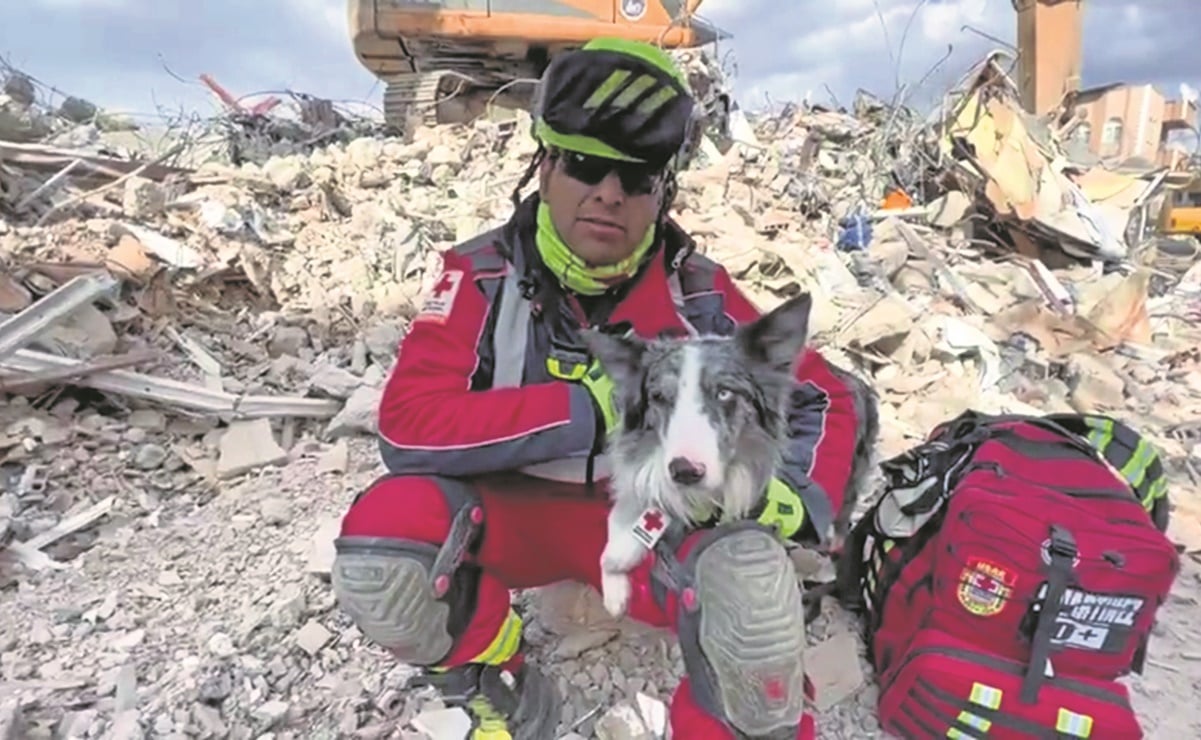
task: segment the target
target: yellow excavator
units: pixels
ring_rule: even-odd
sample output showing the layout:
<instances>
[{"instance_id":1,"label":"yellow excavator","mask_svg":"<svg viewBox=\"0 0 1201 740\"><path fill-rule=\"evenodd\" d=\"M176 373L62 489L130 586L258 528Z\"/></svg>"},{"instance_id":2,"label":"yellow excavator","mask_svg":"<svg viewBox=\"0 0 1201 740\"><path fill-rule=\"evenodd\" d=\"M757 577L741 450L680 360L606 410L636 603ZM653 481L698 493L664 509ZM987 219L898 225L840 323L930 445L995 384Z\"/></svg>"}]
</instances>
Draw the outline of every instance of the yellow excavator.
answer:
<instances>
[{"instance_id":1,"label":"yellow excavator","mask_svg":"<svg viewBox=\"0 0 1201 740\"><path fill-rule=\"evenodd\" d=\"M702 0L349 0L349 27L354 51L361 64L385 83L384 116L387 124L403 133L416 125L470 121L483 114L490 104L503 108L529 109L537 79L556 54L578 47L598 36L612 36L655 43L667 49L693 49L729 36L694 15Z\"/></svg>"}]
</instances>

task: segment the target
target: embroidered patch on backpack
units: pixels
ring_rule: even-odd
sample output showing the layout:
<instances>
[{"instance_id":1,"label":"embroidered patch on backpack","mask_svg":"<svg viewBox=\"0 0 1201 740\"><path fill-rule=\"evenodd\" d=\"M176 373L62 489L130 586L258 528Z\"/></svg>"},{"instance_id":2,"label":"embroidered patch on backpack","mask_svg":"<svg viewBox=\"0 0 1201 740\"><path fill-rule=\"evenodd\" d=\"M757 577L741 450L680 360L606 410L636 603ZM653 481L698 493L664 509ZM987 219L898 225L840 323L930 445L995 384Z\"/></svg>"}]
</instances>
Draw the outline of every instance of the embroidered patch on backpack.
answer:
<instances>
[{"instance_id":1,"label":"embroidered patch on backpack","mask_svg":"<svg viewBox=\"0 0 1201 740\"><path fill-rule=\"evenodd\" d=\"M1009 571L989 561L978 558L969 558L967 565L961 572L957 592L959 602L968 611L977 616L985 617L997 615L1005 608L1012 594L1012 588L1016 579Z\"/></svg>"},{"instance_id":2,"label":"embroidered patch on backpack","mask_svg":"<svg viewBox=\"0 0 1201 740\"><path fill-rule=\"evenodd\" d=\"M422 321L437 323L445 323L449 316L463 280L464 272L460 270L448 270L443 272L426 297L419 312L414 318L413 322Z\"/></svg>"}]
</instances>

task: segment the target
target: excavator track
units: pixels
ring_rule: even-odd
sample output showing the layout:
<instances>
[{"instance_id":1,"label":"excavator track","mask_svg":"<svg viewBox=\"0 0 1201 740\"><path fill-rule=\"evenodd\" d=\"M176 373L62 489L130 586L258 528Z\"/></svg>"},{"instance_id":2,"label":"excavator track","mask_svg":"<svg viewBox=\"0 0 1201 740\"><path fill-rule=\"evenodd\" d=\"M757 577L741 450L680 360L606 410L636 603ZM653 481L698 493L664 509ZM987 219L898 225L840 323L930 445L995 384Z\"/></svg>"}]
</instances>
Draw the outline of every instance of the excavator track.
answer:
<instances>
[{"instance_id":1,"label":"excavator track","mask_svg":"<svg viewBox=\"0 0 1201 740\"><path fill-rule=\"evenodd\" d=\"M386 124L402 133L416 126L431 126L437 123L437 102L439 98L439 87L445 72L412 73L397 75L387 79L384 94L384 115Z\"/></svg>"}]
</instances>

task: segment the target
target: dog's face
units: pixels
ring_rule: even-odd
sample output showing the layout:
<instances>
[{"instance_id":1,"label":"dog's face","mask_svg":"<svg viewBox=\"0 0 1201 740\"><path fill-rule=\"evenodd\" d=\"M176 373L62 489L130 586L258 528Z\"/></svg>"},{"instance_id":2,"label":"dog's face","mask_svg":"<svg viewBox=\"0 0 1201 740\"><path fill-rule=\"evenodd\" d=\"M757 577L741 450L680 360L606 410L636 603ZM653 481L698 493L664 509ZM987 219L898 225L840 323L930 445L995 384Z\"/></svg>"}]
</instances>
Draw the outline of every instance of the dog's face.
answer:
<instances>
[{"instance_id":1,"label":"dog's face","mask_svg":"<svg viewBox=\"0 0 1201 740\"><path fill-rule=\"evenodd\" d=\"M616 402L623 421L612 442L611 452L625 464L641 468L645 485L673 487L689 499L731 504L724 494L766 483L774 469L785 424L785 412L798 360L807 340L811 297L806 293L787 301L754 322L739 327L732 337L646 340L587 332L590 348L614 382Z\"/></svg>"}]
</instances>

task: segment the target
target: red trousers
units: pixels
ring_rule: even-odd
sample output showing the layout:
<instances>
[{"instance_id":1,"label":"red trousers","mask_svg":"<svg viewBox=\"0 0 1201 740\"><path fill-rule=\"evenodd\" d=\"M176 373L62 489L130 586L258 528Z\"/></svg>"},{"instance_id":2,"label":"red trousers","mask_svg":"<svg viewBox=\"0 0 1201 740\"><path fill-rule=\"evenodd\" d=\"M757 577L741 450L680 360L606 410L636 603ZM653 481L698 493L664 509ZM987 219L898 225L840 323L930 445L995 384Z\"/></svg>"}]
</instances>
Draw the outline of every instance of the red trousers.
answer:
<instances>
[{"instance_id":1,"label":"red trousers","mask_svg":"<svg viewBox=\"0 0 1201 740\"><path fill-rule=\"evenodd\" d=\"M444 664L452 667L479 655L493 641L509 612L509 590L537 587L563 580L575 580L600 589L599 558L607 540L607 500L585 497L584 487L517 475L490 476L474 486L484 512L484 532L475 561L482 569L475 614ZM428 478L404 476L381 479L354 504L343 519L343 536L391 537L441 545L449 530L452 515L437 484ZM693 701L686 676L675 692L669 709L673 736L679 740L717 740L734 737L725 725L709 715ZM633 592L628 616L658 627L676 628L674 594L668 594L666 608L659 607L650 590L650 556L632 575ZM815 738L813 717L807 712L798 738ZM678 556L683 557L696 535L685 541Z\"/></svg>"}]
</instances>

